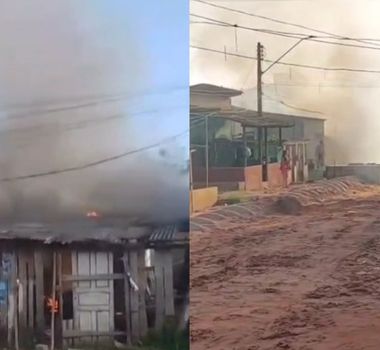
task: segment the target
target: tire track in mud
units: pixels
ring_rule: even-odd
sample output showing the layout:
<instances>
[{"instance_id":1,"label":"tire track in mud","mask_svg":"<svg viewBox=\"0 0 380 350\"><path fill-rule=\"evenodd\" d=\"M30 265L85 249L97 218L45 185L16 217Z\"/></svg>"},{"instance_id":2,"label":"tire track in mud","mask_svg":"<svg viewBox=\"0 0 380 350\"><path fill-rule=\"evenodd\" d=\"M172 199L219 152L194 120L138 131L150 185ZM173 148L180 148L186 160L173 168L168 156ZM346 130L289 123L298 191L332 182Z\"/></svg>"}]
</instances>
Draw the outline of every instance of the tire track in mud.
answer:
<instances>
[{"instance_id":1,"label":"tire track in mud","mask_svg":"<svg viewBox=\"0 0 380 350\"><path fill-rule=\"evenodd\" d=\"M380 308L380 220L376 219L363 228L362 232L367 232L365 238L356 249L339 260L334 270L330 275L331 279L325 284L320 285L311 291L304 294L298 305L290 309L286 314L279 317L267 328L261 339L265 341L274 341L267 349L298 349L298 338L306 337L310 347L302 347L302 349L315 349L314 344L318 344L326 339L323 329L337 328L337 323L333 316L337 309L341 312L345 311L350 314L362 311L372 304L372 309ZM348 232L356 225L348 225L337 232ZM365 209L366 205L359 204L357 208ZM344 349L356 349L355 345ZM367 207L374 209L373 203ZM364 345L361 349L367 349ZM314 337L309 335L315 333Z\"/></svg>"},{"instance_id":2,"label":"tire track in mud","mask_svg":"<svg viewBox=\"0 0 380 350\"><path fill-rule=\"evenodd\" d=\"M376 271L380 264L380 237L379 197L369 200L350 197L352 191L361 191L360 186L353 184L347 186L343 184L338 190L328 190L320 205L300 216L273 215L273 199L265 203L269 206L260 209L263 216L258 220L244 219L234 226L221 225L209 226L207 232L192 237L192 323L192 347L196 350L206 349L269 350L277 349L312 350L338 350L377 349L377 347L365 347L371 342L365 336L352 340L352 346L346 345L346 339L338 339L337 334L351 335L353 328L374 323L377 315L368 309L371 305L380 310L380 271ZM336 194L347 201L332 204L328 201ZM321 196L322 192L314 191L313 196ZM343 188L347 197L340 194Z\"/></svg>"}]
</instances>

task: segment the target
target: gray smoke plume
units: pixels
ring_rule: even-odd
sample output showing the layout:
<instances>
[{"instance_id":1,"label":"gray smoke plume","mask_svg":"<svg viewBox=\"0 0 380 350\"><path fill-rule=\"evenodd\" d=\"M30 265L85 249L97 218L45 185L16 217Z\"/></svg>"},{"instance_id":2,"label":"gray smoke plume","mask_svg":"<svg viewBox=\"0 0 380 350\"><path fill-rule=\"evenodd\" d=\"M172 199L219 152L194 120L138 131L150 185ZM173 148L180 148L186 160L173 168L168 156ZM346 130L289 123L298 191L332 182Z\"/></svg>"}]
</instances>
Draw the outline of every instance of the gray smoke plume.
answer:
<instances>
[{"instance_id":1,"label":"gray smoke plume","mask_svg":"<svg viewBox=\"0 0 380 350\"><path fill-rule=\"evenodd\" d=\"M130 27L127 12L122 20L95 10L97 5L91 2L61 1L49 2L38 0L31 2L1 1L0 9L0 179L9 178L79 166L158 143L177 133L180 127L168 129L168 125L176 124L180 118L186 118L186 102L180 103L181 92L171 88L159 89L149 80L155 67L138 35ZM183 172L187 159L186 134L177 139L132 155L82 170L11 182L0 181L0 217L4 220L36 220L61 219L71 216L85 216L87 211L95 210L106 215L121 215L147 221L171 221L188 217L188 175ZM168 149L164 157L159 153L160 148Z\"/></svg>"}]
</instances>

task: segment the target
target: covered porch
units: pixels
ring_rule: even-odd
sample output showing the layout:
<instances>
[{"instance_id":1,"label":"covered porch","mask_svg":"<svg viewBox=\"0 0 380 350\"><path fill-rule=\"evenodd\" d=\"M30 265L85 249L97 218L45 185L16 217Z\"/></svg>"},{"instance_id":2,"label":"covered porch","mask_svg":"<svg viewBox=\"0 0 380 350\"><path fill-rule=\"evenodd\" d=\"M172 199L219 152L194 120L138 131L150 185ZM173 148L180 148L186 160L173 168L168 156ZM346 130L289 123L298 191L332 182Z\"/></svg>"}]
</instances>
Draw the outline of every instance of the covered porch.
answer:
<instances>
[{"instance_id":1,"label":"covered porch","mask_svg":"<svg viewBox=\"0 0 380 350\"><path fill-rule=\"evenodd\" d=\"M282 130L293 126L291 122L281 114L263 112L260 117L256 111L235 107L224 109L201 108L192 106L190 114L191 132L192 168L193 188L216 186L221 190L261 190L265 183L270 187L281 186L281 177L279 163L281 158Z\"/></svg>"}]
</instances>

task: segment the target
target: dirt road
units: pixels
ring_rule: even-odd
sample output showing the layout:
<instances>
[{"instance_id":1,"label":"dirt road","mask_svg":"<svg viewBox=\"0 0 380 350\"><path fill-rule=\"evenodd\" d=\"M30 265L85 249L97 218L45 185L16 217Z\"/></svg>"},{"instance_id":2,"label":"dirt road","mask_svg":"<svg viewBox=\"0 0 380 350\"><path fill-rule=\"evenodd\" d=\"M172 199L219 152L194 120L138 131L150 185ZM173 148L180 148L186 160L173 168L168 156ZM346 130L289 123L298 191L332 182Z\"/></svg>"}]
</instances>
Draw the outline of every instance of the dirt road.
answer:
<instances>
[{"instance_id":1,"label":"dirt road","mask_svg":"<svg viewBox=\"0 0 380 350\"><path fill-rule=\"evenodd\" d=\"M337 202L313 207L296 216L273 213L259 217L255 221L242 220L241 224L223 229L223 223L209 232L193 233L191 240L191 350L247 350L286 349L309 350L380 350L380 190L372 188L370 192L354 194Z\"/></svg>"}]
</instances>

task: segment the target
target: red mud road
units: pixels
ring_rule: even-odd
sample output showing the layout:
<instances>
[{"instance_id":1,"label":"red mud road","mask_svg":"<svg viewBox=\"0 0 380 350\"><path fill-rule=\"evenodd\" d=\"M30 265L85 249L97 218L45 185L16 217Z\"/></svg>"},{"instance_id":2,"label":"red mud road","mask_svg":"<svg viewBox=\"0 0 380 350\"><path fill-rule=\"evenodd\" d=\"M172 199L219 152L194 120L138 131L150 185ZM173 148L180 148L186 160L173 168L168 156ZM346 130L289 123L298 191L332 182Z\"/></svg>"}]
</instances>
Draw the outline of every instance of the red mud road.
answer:
<instances>
[{"instance_id":1,"label":"red mud road","mask_svg":"<svg viewBox=\"0 0 380 350\"><path fill-rule=\"evenodd\" d=\"M244 220L232 227L221 223L212 230L201 232L192 232L191 245L191 350L219 349L232 350L296 349L301 350L380 350L380 188L365 191L359 191L333 203L315 206L304 210L299 216L285 215L274 212L259 217L254 220Z\"/></svg>"}]
</instances>

